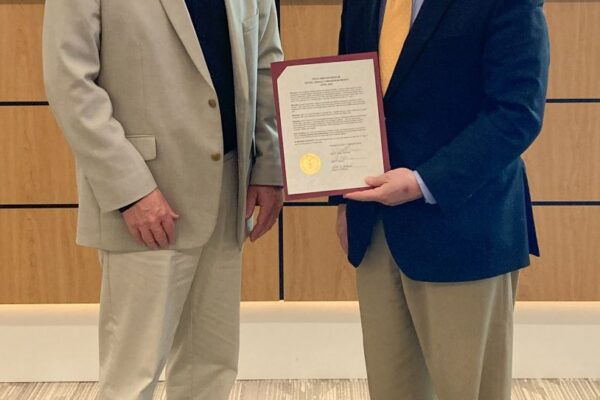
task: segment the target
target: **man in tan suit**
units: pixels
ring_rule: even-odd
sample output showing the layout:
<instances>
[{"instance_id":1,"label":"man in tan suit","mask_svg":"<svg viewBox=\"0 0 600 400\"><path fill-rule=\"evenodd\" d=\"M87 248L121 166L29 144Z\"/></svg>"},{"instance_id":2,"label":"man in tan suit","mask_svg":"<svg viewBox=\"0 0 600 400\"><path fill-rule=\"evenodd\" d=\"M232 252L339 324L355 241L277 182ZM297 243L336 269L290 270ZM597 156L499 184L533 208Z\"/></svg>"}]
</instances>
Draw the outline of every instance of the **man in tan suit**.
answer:
<instances>
[{"instance_id":1,"label":"man in tan suit","mask_svg":"<svg viewBox=\"0 0 600 400\"><path fill-rule=\"evenodd\" d=\"M167 362L167 392L170 400L187 399L226 400L237 373L241 250L255 206L261 206L256 226L249 234L254 241L274 225L282 202L278 147L274 124L270 64L282 59L274 0L47 0L44 29L44 69L48 98L59 123L75 153L80 201L78 233L78 244L100 249L103 272L100 320L100 399L122 400L151 399L159 375Z\"/></svg>"}]
</instances>

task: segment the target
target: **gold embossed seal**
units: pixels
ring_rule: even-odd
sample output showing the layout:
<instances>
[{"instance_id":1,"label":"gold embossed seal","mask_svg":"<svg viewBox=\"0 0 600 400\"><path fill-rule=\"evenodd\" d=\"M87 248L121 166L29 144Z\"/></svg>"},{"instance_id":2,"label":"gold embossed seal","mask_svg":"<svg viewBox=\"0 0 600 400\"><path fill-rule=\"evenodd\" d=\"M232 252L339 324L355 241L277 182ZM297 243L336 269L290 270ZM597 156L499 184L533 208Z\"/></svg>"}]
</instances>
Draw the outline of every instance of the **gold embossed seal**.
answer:
<instances>
[{"instance_id":1,"label":"gold embossed seal","mask_svg":"<svg viewBox=\"0 0 600 400\"><path fill-rule=\"evenodd\" d=\"M300 162L300 168L303 173L307 175L314 175L318 173L321 169L322 164L321 160L319 156L313 153L307 153L301 157Z\"/></svg>"}]
</instances>

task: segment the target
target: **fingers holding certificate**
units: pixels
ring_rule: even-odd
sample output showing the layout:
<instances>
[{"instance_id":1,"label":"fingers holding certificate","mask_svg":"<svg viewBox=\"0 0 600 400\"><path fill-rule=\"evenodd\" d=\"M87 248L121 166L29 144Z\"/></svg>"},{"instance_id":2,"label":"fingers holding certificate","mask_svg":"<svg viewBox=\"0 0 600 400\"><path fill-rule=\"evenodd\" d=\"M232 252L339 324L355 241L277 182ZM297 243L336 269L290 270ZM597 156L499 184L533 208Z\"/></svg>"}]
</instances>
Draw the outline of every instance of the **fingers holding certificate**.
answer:
<instances>
[{"instance_id":1,"label":"fingers holding certificate","mask_svg":"<svg viewBox=\"0 0 600 400\"><path fill-rule=\"evenodd\" d=\"M378 62L376 52L342 56L280 62L272 65L280 144L287 200L349 193L368 187L363 179L367 176L378 176L389 170L389 164Z\"/></svg>"}]
</instances>

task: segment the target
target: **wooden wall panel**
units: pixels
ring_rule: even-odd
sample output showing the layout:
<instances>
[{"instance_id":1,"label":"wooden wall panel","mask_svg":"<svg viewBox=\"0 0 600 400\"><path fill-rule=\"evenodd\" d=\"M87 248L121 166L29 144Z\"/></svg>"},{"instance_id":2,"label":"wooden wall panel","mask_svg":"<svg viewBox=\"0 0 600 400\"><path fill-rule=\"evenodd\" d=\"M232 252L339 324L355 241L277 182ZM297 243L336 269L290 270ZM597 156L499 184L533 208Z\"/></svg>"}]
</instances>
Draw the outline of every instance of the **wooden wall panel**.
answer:
<instances>
[{"instance_id":1,"label":"wooden wall panel","mask_svg":"<svg viewBox=\"0 0 600 400\"><path fill-rule=\"evenodd\" d=\"M600 301L600 232L600 207L574 207L537 207L535 211L539 234L542 258L532 258L532 267L524 270L519 287L519 300L556 301Z\"/></svg>"},{"instance_id":2,"label":"wooden wall panel","mask_svg":"<svg viewBox=\"0 0 600 400\"><path fill-rule=\"evenodd\" d=\"M600 103L591 104L548 104L545 121L544 128L540 136L525 155L534 201L600 201Z\"/></svg>"},{"instance_id":3,"label":"wooden wall panel","mask_svg":"<svg viewBox=\"0 0 600 400\"><path fill-rule=\"evenodd\" d=\"M73 209L0 210L0 303L17 304L40 303L90 303L97 302L99 298L100 268L96 251L77 247L74 243L75 239L75 224L77 211Z\"/></svg>"},{"instance_id":4,"label":"wooden wall panel","mask_svg":"<svg viewBox=\"0 0 600 400\"><path fill-rule=\"evenodd\" d=\"M0 157L0 204L36 204L77 203L74 166L72 154L51 113L49 107L0 107L0 143L2 143L2 157Z\"/></svg>"},{"instance_id":5,"label":"wooden wall panel","mask_svg":"<svg viewBox=\"0 0 600 400\"><path fill-rule=\"evenodd\" d=\"M98 302L101 277L101 271L96 250L80 247L75 244L76 209L0 209L0 304L92 303ZM279 285L277 240L278 236L276 228L257 243L249 245L245 248L242 296L244 300L257 300L266 301L279 299Z\"/></svg>"},{"instance_id":6,"label":"wooden wall panel","mask_svg":"<svg viewBox=\"0 0 600 400\"><path fill-rule=\"evenodd\" d=\"M600 207L535 207L536 219L543 254L542 258L532 258L532 267L524 270L520 284L519 301L600 301L600 245ZM334 229L335 207L294 207L286 209L284 223L286 236L284 249L285 281L286 300L354 300L356 293L354 270L348 264L338 245Z\"/></svg>"},{"instance_id":7,"label":"wooden wall panel","mask_svg":"<svg viewBox=\"0 0 600 400\"><path fill-rule=\"evenodd\" d=\"M283 46L286 59L292 59L336 55L337 51L341 12L342 0L281 0L281 33ZM302 200L299 202L321 202L328 200L322 197Z\"/></svg>"},{"instance_id":8,"label":"wooden wall panel","mask_svg":"<svg viewBox=\"0 0 600 400\"><path fill-rule=\"evenodd\" d=\"M281 33L285 56L289 59L337 55L342 0L281 0Z\"/></svg>"},{"instance_id":9,"label":"wooden wall panel","mask_svg":"<svg viewBox=\"0 0 600 400\"><path fill-rule=\"evenodd\" d=\"M551 41L551 60L550 83L548 97L553 98L600 98L600 46L598 42L600 35L600 1L580 0L552 0L546 2L545 6Z\"/></svg>"},{"instance_id":10,"label":"wooden wall panel","mask_svg":"<svg viewBox=\"0 0 600 400\"><path fill-rule=\"evenodd\" d=\"M273 229L255 243L247 242L244 248L243 261L243 268L242 297L244 301L279 301L279 245L277 223Z\"/></svg>"},{"instance_id":11,"label":"wooden wall panel","mask_svg":"<svg viewBox=\"0 0 600 400\"><path fill-rule=\"evenodd\" d=\"M571 1L551 0L546 2L545 7L551 38L552 60L549 93L550 98L600 98L600 47L596 41L600 34L600 1L577 0ZM337 54L337 40L340 26L341 0L282 0L281 13L282 38L287 59Z\"/></svg>"},{"instance_id":12,"label":"wooden wall panel","mask_svg":"<svg viewBox=\"0 0 600 400\"><path fill-rule=\"evenodd\" d=\"M76 247L74 242L76 210L55 209L21 210L0 210L0 303L97 302L100 274L95 251ZM22 108L0 107L0 204L30 203L76 203L72 157L47 107ZM520 300L600 300L598 266L598 245L600 226L600 207L537 207L536 213L544 256L523 273ZM535 200L600 200L598 157L599 104L553 104L548 107L546 124L540 139L526 155ZM356 298L353 269L347 263L338 245L334 230L335 207L292 207L285 209L284 234L285 287L287 300L352 300ZM549 98L600 98L600 47L596 38L600 36L600 0L548 0L545 7L552 39L552 60ZM0 0L0 101L45 101L41 69L41 35L44 0ZM342 0L281 0L281 22L283 45L288 59L336 54ZM243 299L248 300L278 300L278 236L275 228L262 241L246 246L244 257Z\"/></svg>"},{"instance_id":13,"label":"wooden wall panel","mask_svg":"<svg viewBox=\"0 0 600 400\"><path fill-rule=\"evenodd\" d=\"M0 59L2 63L0 70L0 101L41 101L46 99L43 83L41 45L43 14L43 0L0 0Z\"/></svg>"},{"instance_id":14,"label":"wooden wall panel","mask_svg":"<svg viewBox=\"0 0 600 400\"><path fill-rule=\"evenodd\" d=\"M284 259L285 299L291 301L322 301L335 300L344 301L356 299L355 273L353 267L348 264L344 253L339 245L335 231L336 207L287 207L284 212Z\"/></svg>"},{"instance_id":15,"label":"wooden wall panel","mask_svg":"<svg viewBox=\"0 0 600 400\"><path fill-rule=\"evenodd\" d=\"M600 35L600 25L594 23L600 19L600 1L565 1L555 0L547 2L545 7L552 39L552 67L549 97L598 97L600 92L600 48L594 39ZM19 100L28 101L45 99L41 69L41 33L43 14L43 0L0 0L0 60L15 60L11 63L5 63L0 71L0 101L10 101ZM299 58L335 54L337 50L337 40L341 9L341 0L283 0L281 8L282 37L287 58Z\"/></svg>"}]
</instances>

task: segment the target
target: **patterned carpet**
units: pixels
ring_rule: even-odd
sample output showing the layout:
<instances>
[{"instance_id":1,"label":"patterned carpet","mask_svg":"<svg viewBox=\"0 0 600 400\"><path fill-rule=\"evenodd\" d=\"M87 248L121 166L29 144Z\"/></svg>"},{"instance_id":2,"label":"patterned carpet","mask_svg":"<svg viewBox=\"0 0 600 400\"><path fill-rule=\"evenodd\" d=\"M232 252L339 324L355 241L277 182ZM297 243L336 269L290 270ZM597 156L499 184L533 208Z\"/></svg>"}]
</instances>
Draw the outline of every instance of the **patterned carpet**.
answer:
<instances>
[{"instance_id":1,"label":"patterned carpet","mask_svg":"<svg viewBox=\"0 0 600 400\"><path fill-rule=\"evenodd\" d=\"M233 390L229 400L368 400L366 380L313 380L307 381L293 380L285 381L238 381ZM543 380L528 379L514 381L513 390L513 400L600 400L600 380ZM94 400L96 393L96 385L92 383L46 383L24 384L0 383L0 400ZM161 383L155 396L155 400L165 400L164 387Z\"/></svg>"}]
</instances>

